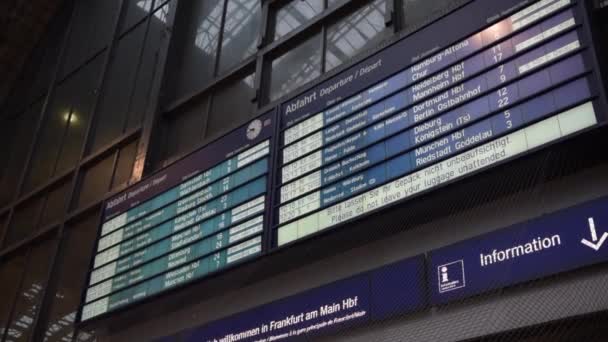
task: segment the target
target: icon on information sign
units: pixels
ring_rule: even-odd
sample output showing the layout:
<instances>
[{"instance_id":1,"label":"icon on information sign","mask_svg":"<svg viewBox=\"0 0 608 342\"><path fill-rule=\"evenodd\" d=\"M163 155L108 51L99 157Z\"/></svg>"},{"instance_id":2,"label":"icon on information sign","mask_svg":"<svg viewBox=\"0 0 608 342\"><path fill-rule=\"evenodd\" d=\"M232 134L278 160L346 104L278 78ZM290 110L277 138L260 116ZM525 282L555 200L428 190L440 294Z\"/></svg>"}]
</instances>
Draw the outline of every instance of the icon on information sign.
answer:
<instances>
[{"instance_id":1,"label":"icon on information sign","mask_svg":"<svg viewBox=\"0 0 608 342\"><path fill-rule=\"evenodd\" d=\"M438 266L439 293L443 293L451 291L462 288L466 287L465 279L464 262L463 260L459 260L450 263Z\"/></svg>"},{"instance_id":2,"label":"icon on information sign","mask_svg":"<svg viewBox=\"0 0 608 342\"><path fill-rule=\"evenodd\" d=\"M595 225L594 219L595 218L592 217L588 218L589 229L590 227L591 238L592 242L584 238L581 241L581 243L597 251L601 248L603 244L608 237L608 233L604 232L602 236L598 239L597 233Z\"/></svg>"}]
</instances>

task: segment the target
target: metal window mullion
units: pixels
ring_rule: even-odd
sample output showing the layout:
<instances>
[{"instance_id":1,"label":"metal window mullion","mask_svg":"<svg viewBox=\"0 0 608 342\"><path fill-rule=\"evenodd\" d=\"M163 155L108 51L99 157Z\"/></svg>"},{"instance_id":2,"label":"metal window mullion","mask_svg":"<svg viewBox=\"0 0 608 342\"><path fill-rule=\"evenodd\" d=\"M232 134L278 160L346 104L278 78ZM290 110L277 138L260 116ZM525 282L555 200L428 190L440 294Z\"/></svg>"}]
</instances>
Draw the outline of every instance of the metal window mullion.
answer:
<instances>
[{"instance_id":1,"label":"metal window mullion","mask_svg":"<svg viewBox=\"0 0 608 342\"><path fill-rule=\"evenodd\" d=\"M215 59L214 63L213 78L217 78L219 71L220 60L222 51L222 47L224 31L224 27L226 19L228 4L229 0L224 0L222 12L222 16L220 21L220 25L217 44L216 51Z\"/></svg>"},{"instance_id":2,"label":"metal window mullion","mask_svg":"<svg viewBox=\"0 0 608 342\"><path fill-rule=\"evenodd\" d=\"M116 176L116 168L118 164L119 159L123 149L118 147L114 153L112 165L112 171L110 179L109 185L104 194L104 196L113 188L115 176Z\"/></svg>"},{"instance_id":3,"label":"metal window mullion","mask_svg":"<svg viewBox=\"0 0 608 342\"><path fill-rule=\"evenodd\" d=\"M0 251L4 250L5 248L4 244L5 240L8 235L8 232L10 225L14 212L15 206L13 205L12 204L9 210L4 223L3 231L0 235ZM0 262L2 259L2 257L0 257ZM0 335L0 339L1 341L1 337Z\"/></svg>"},{"instance_id":4,"label":"metal window mullion","mask_svg":"<svg viewBox=\"0 0 608 342\"><path fill-rule=\"evenodd\" d=\"M62 154L64 148L64 144L68 135L68 132L70 127L70 123L74 108L72 103L70 103L66 122L64 127L59 145L59 149L57 152L54 163L50 177L52 178L56 174L57 170ZM68 80L65 81L68 82Z\"/></svg>"},{"instance_id":5,"label":"metal window mullion","mask_svg":"<svg viewBox=\"0 0 608 342\"><path fill-rule=\"evenodd\" d=\"M320 53L321 51L320 61L321 65L320 70L320 76L326 73L326 64L327 42L327 25L323 24L321 31L321 42Z\"/></svg>"},{"instance_id":6,"label":"metal window mullion","mask_svg":"<svg viewBox=\"0 0 608 342\"><path fill-rule=\"evenodd\" d=\"M403 0L393 0L394 22L393 20L394 32L397 33L404 29L403 10L402 10L404 5Z\"/></svg>"},{"instance_id":7,"label":"metal window mullion","mask_svg":"<svg viewBox=\"0 0 608 342\"><path fill-rule=\"evenodd\" d=\"M213 106L213 103L215 99L216 90L211 90L207 95L206 111L204 115L202 126L202 134L200 138L195 145L195 146L199 146L203 140L207 138L209 131L208 133L209 123L209 118L211 114Z\"/></svg>"},{"instance_id":8,"label":"metal window mullion","mask_svg":"<svg viewBox=\"0 0 608 342\"><path fill-rule=\"evenodd\" d=\"M260 30L258 36L257 47L256 56L261 48L266 44L269 39L271 26L273 20L270 15L270 11L268 2L262 2L261 6L261 25Z\"/></svg>"},{"instance_id":9,"label":"metal window mullion","mask_svg":"<svg viewBox=\"0 0 608 342\"><path fill-rule=\"evenodd\" d=\"M396 18L395 12L396 4L399 0L384 0L385 2L386 9L384 21L385 27L390 27L391 25L393 29L393 33L397 32L396 31L396 27L395 22L397 21ZM371 6L371 1L370 4Z\"/></svg>"},{"instance_id":10,"label":"metal window mullion","mask_svg":"<svg viewBox=\"0 0 608 342\"><path fill-rule=\"evenodd\" d=\"M273 24L273 19L270 13L269 1L261 1L262 10L261 27L259 32L257 50L255 54L256 60L254 82L254 94L251 100L252 102L256 102L256 107L255 105L256 113L264 101L263 88L264 83L263 70L263 62L264 60L261 53L262 49L267 43L269 39L271 27Z\"/></svg>"},{"instance_id":11,"label":"metal window mullion","mask_svg":"<svg viewBox=\"0 0 608 342\"><path fill-rule=\"evenodd\" d=\"M175 36L171 34L170 39L158 48L157 62L158 70L155 69L155 76L153 77L151 90L148 97L150 101L147 104L143 118L141 133L135 157L134 166L134 170L132 174L132 179L139 179L148 171L151 166L150 159L150 141L157 125L160 102L163 95L163 91L166 87L165 72L167 68L168 56L169 52L175 43ZM180 6L180 0L173 0L176 9L168 14L166 23L168 32L173 32L174 20ZM170 27L168 23L171 23Z\"/></svg>"}]
</instances>

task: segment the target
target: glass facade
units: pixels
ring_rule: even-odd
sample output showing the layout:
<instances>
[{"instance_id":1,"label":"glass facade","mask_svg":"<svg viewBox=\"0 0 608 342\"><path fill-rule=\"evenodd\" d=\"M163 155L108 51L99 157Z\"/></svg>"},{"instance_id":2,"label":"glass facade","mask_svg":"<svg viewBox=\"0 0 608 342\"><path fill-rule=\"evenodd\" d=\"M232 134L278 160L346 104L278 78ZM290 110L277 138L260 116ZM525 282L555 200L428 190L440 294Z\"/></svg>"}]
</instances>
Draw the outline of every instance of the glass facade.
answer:
<instances>
[{"instance_id":1,"label":"glass facade","mask_svg":"<svg viewBox=\"0 0 608 342\"><path fill-rule=\"evenodd\" d=\"M468 0L203 0L83 0L66 3L57 14L26 64L23 78L30 81L15 84L10 97L0 108L0 157L5 161L0 167L0 341L91 341L97 339L94 331L76 330L74 323L96 235L100 209L104 199L270 109L321 79L342 70L386 43L415 31Z\"/></svg>"}]
</instances>

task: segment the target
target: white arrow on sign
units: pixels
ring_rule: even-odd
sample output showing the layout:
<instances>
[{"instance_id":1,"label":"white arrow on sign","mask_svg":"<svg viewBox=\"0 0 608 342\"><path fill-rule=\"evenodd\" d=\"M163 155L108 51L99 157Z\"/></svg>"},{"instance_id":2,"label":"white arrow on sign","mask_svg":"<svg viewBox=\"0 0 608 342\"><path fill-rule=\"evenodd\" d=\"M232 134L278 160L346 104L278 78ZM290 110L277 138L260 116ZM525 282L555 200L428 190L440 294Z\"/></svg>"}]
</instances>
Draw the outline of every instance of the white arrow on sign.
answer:
<instances>
[{"instance_id":1,"label":"white arrow on sign","mask_svg":"<svg viewBox=\"0 0 608 342\"><path fill-rule=\"evenodd\" d=\"M603 233L602 237L598 240L597 234L595 226L594 220L591 216L588 220L591 234L591 238L593 242L583 239L582 238L581 243L597 251L599 250L605 241L608 237L608 233L606 232Z\"/></svg>"}]
</instances>

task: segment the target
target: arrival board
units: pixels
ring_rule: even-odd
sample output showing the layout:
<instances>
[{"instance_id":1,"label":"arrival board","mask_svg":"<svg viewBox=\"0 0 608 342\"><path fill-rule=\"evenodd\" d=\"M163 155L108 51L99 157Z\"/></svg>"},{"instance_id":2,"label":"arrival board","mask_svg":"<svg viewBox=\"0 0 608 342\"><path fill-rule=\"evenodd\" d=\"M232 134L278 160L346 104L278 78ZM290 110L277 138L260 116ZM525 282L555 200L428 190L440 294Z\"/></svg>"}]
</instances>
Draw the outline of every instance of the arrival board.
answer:
<instances>
[{"instance_id":1,"label":"arrival board","mask_svg":"<svg viewBox=\"0 0 608 342\"><path fill-rule=\"evenodd\" d=\"M264 227L267 223L268 194L272 155L272 137L275 127L274 113L269 113L230 133L107 201L84 300L81 320L86 320L186 283L250 258L262 252Z\"/></svg>"},{"instance_id":2,"label":"arrival board","mask_svg":"<svg viewBox=\"0 0 608 342\"><path fill-rule=\"evenodd\" d=\"M599 120L593 102L595 85L579 7L571 0L543 0L521 9L485 29L419 60L405 69L312 115L302 109L322 96L352 82L372 68L382 68L382 53L377 62L341 78L334 84L284 104L281 110L282 132L275 208L276 244L280 246L358 217L508 159L596 124Z\"/></svg>"}]
</instances>

